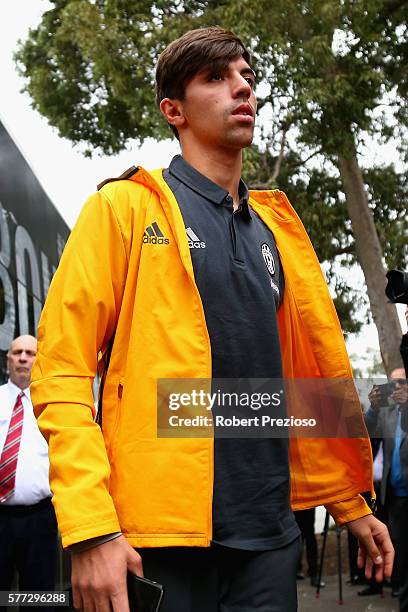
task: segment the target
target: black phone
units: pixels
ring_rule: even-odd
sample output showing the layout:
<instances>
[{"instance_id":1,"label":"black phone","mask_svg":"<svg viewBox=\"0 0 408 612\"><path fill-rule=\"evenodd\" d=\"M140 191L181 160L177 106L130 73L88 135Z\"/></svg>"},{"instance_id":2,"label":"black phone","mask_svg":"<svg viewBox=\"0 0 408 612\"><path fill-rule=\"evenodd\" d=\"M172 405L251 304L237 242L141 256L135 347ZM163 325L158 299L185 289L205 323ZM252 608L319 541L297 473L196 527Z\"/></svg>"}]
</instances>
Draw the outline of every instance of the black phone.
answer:
<instances>
[{"instance_id":1,"label":"black phone","mask_svg":"<svg viewBox=\"0 0 408 612\"><path fill-rule=\"evenodd\" d=\"M163 585L148 579L140 577L128 571L127 576L127 584L130 612L158 612L164 597L164 589Z\"/></svg>"},{"instance_id":2,"label":"black phone","mask_svg":"<svg viewBox=\"0 0 408 612\"><path fill-rule=\"evenodd\" d=\"M387 407L388 405L388 397L392 394L395 389L395 383L391 382L392 383L387 383L375 386L378 390L380 394L380 407Z\"/></svg>"}]
</instances>

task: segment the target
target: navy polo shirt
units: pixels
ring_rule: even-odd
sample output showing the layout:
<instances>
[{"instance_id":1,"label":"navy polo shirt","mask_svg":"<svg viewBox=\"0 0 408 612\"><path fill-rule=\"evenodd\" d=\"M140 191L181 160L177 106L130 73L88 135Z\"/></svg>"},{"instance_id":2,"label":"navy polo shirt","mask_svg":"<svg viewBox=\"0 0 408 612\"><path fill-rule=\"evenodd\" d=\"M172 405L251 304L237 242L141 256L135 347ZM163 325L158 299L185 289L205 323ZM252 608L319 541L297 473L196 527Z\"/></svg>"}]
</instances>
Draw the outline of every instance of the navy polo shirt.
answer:
<instances>
[{"instance_id":1,"label":"navy polo shirt","mask_svg":"<svg viewBox=\"0 0 408 612\"><path fill-rule=\"evenodd\" d=\"M181 210L189 243L195 278L203 305L211 345L213 378L282 378L282 364L276 313L282 300L284 285L284 279L273 235L256 213L248 205L248 190L242 179L239 186L240 206L234 212L232 198L226 191L185 162L181 156L175 156L164 174L165 180L173 192ZM265 550L283 547L300 534L290 507L290 493L288 447L288 439L216 439L214 445L213 542L227 546L250 550Z\"/></svg>"}]
</instances>

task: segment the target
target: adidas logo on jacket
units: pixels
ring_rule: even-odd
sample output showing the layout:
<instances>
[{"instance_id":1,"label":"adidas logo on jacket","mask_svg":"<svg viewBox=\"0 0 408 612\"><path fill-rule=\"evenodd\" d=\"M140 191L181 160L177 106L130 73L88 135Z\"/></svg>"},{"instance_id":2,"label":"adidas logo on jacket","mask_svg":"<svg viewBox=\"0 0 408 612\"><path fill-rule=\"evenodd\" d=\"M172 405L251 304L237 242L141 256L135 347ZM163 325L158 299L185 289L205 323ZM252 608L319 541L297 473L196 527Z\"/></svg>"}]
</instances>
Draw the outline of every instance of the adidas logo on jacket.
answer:
<instances>
[{"instance_id":1,"label":"adidas logo on jacket","mask_svg":"<svg viewBox=\"0 0 408 612\"><path fill-rule=\"evenodd\" d=\"M143 243L156 244L169 244L169 239L164 237L164 235L156 222L153 222L152 225L148 226L145 231L143 235Z\"/></svg>"}]
</instances>

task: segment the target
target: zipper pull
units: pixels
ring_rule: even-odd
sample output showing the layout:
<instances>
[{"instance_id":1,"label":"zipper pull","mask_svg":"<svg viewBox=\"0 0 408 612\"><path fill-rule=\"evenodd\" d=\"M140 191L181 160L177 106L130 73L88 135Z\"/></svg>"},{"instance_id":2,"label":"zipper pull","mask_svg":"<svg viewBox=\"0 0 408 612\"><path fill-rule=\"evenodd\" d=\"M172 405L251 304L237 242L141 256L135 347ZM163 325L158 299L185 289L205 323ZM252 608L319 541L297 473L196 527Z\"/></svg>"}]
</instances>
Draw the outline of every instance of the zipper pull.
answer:
<instances>
[{"instance_id":1,"label":"zipper pull","mask_svg":"<svg viewBox=\"0 0 408 612\"><path fill-rule=\"evenodd\" d=\"M122 398L123 390L123 385L120 383L119 382L118 389L118 396L120 400Z\"/></svg>"}]
</instances>

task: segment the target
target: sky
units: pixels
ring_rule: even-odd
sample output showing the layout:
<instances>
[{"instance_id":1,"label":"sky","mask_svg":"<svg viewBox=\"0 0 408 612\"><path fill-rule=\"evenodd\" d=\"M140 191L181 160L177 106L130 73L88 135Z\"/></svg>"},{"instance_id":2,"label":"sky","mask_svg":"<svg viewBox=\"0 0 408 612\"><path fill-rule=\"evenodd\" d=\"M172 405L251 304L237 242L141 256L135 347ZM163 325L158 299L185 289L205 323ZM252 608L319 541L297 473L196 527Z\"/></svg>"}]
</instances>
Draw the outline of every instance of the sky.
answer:
<instances>
[{"instance_id":1,"label":"sky","mask_svg":"<svg viewBox=\"0 0 408 612\"><path fill-rule=\"evenodd\" d=\"M141 148L131 143L127 150L116 156L95 156L91 159L85 158L69 141L60 138L47 121L31 108L29 96L20 92L23 85L22 79L17 75L12 56L16 48L18 39L26 37L29 28L38 24L44 11L51 6L47 0L14 0L8 3L3 0L0 5L0 118L25 157L48 195L70 227L74 224L83 204L89 195L95 191L96 185L105 178L119 175L131 165L141 165L147 168L166 166L179 149L177 142L171 140L158 143L152 140L147 141ZM375 325L366 326L359 336L351 336L348 341L348 352L364 356L369 349L378 350L378 339ZM356 272L353 276L353 284L365 291L364 282L361 273ZM403 332L407 331L404 314L404 306L400 305L398 308ZM361 366L357 358L354 363Z\"/></svg>"},{"instance_id":2,"label":"sky","mask_svg":"<svg viewBox=\"0 0 408 612\"><path fill-rule=\"evenodd\" d=\"M17 45L17 41L26 37L29 28L38 25L43 12L52 6L47 0L14 0L8 3L3 0L0 4L0 119L24 155L47 193L70 227L72 227L87 197L96 190L96 185L107 177L117 176L134 164L151 168L167 165L172 156L179 152L178 144L171 140L158 143L150 139L141 149L134 146L116 156L95 156L91 159L86 158L67 140L59 137L56 130L50 126L45 118L31 108L29 95L20 93L24 82L16 71L12 57Z\"/></svg>"}]
</instances>

